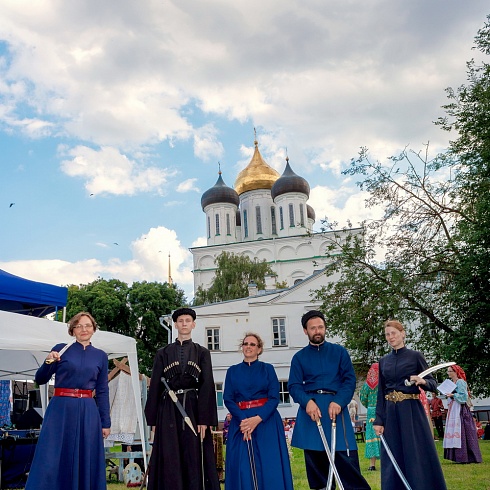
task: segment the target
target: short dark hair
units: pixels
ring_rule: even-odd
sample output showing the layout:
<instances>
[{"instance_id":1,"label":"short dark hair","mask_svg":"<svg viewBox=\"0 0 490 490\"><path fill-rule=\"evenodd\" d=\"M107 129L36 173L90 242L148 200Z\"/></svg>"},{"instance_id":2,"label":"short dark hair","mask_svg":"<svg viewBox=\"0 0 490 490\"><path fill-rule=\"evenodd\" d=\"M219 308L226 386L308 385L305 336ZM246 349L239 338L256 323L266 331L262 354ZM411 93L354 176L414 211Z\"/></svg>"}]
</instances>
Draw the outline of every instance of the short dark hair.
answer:
<instances>
[{"instance_id":1,"label":"short dark hair","mask_svg":"<svg viewBox=\"0 0 490 490\"><path fill-rule=\"evenodd\" d=\"M196 317L196 313L193 309L185 307L184 308L180 308L174 311L172 315L172 318L173 322L176 322L179 316L186 315L190 315L195 321Z\"/></svg>"},{"instance_id":2,"label":"short dark hair","mask_svg":"<svg viewBox=\"0 0 490 490\"><path fill-rule=\"evenodd\" d=\"M316 318L317 317L323 320L324 324L326 324L325 318L322 312L317 310L310 310L303 315L301 319L301 324L302 322L303 329L306 329L306 325L308 321L312 318Z\"/></svg>"}]
</instances>

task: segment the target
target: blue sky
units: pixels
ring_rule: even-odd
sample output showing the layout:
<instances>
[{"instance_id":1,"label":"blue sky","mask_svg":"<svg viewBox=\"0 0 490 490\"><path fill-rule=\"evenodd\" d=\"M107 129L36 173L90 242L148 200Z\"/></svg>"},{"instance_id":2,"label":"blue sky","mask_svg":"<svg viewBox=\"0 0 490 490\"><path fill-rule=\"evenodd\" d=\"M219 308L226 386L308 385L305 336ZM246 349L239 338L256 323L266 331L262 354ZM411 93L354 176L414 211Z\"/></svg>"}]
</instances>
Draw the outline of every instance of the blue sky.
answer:
<instances>
[{"instance_id":1,"label":"blue sky","mask_svg":"<svg viewBox=\"0 0 490 490\"><path fill-rule=\"evenodd\" d=\"M100 276L128 281L166 281L169 252L172 257L172 277L192 299L192 262L188 247L205 244L205 221L200 205L201 194L216 182L219 160L225 182L232 186L239 171L249 162L253 151L254 126L262 155L270 165L282 173L287 150L293 170L311 183L311 203L318 218L357 222L374 214L363 207L364 196L351 179L340 175L361 146L369 147L372 157L382 160L407 146L418 151L429 141L432 154L446 147L449 136L431 123L443 114L444 88L465 83L465 62L478 54L471 50L473 39L489 12L487 2L447 0L376 0L248 1L236 0L164 1L0 0L0 268L14 274L59 285L88 283Z\"/></svg>"}]
</instances>

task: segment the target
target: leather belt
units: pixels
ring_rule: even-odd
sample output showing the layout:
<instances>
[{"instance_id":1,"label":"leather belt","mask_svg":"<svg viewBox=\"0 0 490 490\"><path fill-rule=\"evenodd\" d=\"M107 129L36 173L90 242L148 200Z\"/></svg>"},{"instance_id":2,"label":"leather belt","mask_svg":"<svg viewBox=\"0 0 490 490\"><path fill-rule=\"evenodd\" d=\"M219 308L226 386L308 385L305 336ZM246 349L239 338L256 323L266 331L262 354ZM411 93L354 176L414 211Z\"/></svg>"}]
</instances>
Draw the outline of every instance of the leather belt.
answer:
<instances>
[{"instance_id":1,"label":"leather belt","mask_svg":"<svg viewBox=\"0 0 490 490\"><path fill-rule=\"evenodd\" d=\"M81 398L92 398L92 390L77 389L61 388L55 388L54 391L54 396L70 397Z\"/></svg>"},{"instance_id":2,"label":"leather belt","mask_svg":"<svg viewBox=\"0 0 490 490\"><path fill-rule=\"evenodd\" d=\"M174 391L175 394L185 394L192 391L198 391L198 389L194 388L190 388L192 389L179 389Z\"/></svg>"},{"instance_id":3,"label":"leather belt","mask_svg":"<svg viewBox=\"0 0 490 490\"><path fill-rule=\"evenodd\" d=\"M389 401L391 401L395 403L411 399L418 400L419 398L419 394L408 394L397 391L393 391L385 395L385 399Z\"/></svg>"},{"instance_id":4,"label":"leather belt","mask_svg":"<svg viewBox=\"0 0 490 490\"><path fill-rule=\"evenodd\" d=\"M336 393L336 392L331 390L325 389L318 389L314 390L310 390L305 393L312 394L328 394L335 395Z\"/></svg>"},{"instance_id":5,"label":"leather belt","mask_svg":"<svg viewBox=\"0 0 490 490\"><path fill-rule=\"evenodd\" d=\"M242 401L237 403L238 407L242 410L258 407L260 407L266 404L268 400L268 398L262 398L260 399L248 401Z\"/></svg>"}]
</instances>

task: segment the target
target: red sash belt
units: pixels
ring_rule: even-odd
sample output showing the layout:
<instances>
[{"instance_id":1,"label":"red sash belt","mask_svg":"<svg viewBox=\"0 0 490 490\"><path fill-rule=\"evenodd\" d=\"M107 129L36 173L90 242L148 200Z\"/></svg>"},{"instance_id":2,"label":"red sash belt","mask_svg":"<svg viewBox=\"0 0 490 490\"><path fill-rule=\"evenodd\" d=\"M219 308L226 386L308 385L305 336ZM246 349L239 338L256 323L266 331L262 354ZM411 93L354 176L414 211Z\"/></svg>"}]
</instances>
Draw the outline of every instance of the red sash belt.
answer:
<instances>
[{"instance_id":1,"label":"red sash belt","mask_svg":"<svg viewBox=\"0 0 490 490\"><path fill-rule=\"evenodd\" d=\"M238 406L241 410L253 408L258 407L260 407L266 404L268 400L268 398L262 398L260 399L248 401L244 401L238 402Z\"/></svg>"},{"instance_id":2,"label":"red sash belt","mask_svg":"<svg viewBox=\"0 0 490 490\"><path fill-rule=\"evenodd\" d=\"M54 391L54 396L72 397L81 398L92 398L92 390L77 389L61 388L55 388Z\"/></svg>"}]
</instances>

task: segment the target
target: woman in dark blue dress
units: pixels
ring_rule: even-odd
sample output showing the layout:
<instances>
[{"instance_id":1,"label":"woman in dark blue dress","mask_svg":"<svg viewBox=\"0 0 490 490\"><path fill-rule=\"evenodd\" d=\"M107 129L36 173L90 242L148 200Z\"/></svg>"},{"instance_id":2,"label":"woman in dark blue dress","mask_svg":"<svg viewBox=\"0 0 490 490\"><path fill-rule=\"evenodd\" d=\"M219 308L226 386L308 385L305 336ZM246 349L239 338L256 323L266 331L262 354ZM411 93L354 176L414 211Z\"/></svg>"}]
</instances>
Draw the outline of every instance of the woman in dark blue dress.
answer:
<instances>
[{"instance_id":1,"label":"woman in dark blue dress","mask_svg":"<svg viewBox=\"0 0 490 490\"><path fill-rule=\"evenodd\" d=\"M413 490L445 490L446 486L431 430L422 404L419 399L419 387L425 390L436 391L436 382L432 375L421 378L417 375L428 368L422 353L405 348L405 331L403 325L395 320L388 320L385 324L385 336L393 351L379 360L379 375L376 417L373 426L377 435L383 434L402 472ZM381 447L381 490L400 490L405 488L382 444ZM414 385L406 386L405 380L413 381Z\"/></svg>"},{"instance_id":2,"label":"woman in dark blue dress","mask_svg":"<svg viewBox=\"0 0 490 490\"><path fill-rule=\"evenodd\" d=\"M69 322L69 334L77 339L60 357L60 351L66 344L57 344L48 355L45 362L37 371L35 379L38 384L46 384L55 373L55 392L46 411L34 458L25 490L106 490L105 458L103 440L110 432L110 414L108 392L108 359L106 353L92 346L90 340L97 328L96 322L89 313L81 312L73 317ZM93 398L94 389L97 402Z\"/></svg>"},{"instance_id":3,"label":"woman in dark blue dress","mask_svg":"<svg viewBox=\"0 0 490 490\"><path fill-rule=\"evenodd\" d=\"M277 408L279 401L279 382L273 366L257 360L263 349L263 342L257 334L247 333L241 344L244 359L242 363L230 367L227 372L224 390L224 402L232 416L229 427L226 449L225 484L226 490L252 490L256 488L260 490L292 490L293 486L289 458L283 424Z\"/></svg>"}]
</instances>

